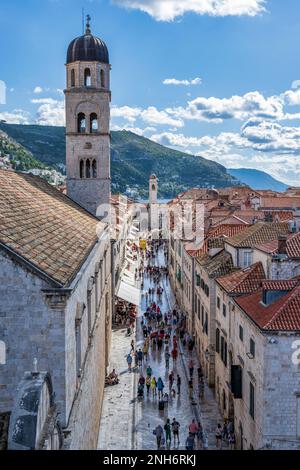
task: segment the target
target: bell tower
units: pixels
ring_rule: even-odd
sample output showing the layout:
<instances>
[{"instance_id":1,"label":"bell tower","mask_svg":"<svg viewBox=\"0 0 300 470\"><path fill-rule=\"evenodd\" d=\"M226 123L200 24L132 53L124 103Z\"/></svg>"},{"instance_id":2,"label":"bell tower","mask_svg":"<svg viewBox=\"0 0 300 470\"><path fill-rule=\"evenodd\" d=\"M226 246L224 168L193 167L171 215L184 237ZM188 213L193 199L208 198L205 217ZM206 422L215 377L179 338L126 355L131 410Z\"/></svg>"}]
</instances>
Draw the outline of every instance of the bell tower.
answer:
<instances>
[{"instance_id":1,"label":"bell tower","mask_svg":"<svg viewBox=\"0 0 300 470\"><path fill-rule=\"evenodd\" d=\"M69 45L66 64L67 82L65 93L66 111L66 156L67 178L67 195L76 202L96 216L100 205L109 204L111 187L110 172L110 104L111 100L110 83L110 72L109 55L107 47L102 40L92 35L90 24L90 18L88 14L86 24L86 30L84 35L73 40Z\"/></svg>"},{"instance_id":2,"label":"bell tower","mask_svg":"<svg viewBox=\"0 0 300 470\"><path fill-rule=\"evenodd\" d=\"M157 204L158 183L158 182L155 174L153 174L150 176L149 183L149 203L152 204Z\"/></svg>"}]
</instances>

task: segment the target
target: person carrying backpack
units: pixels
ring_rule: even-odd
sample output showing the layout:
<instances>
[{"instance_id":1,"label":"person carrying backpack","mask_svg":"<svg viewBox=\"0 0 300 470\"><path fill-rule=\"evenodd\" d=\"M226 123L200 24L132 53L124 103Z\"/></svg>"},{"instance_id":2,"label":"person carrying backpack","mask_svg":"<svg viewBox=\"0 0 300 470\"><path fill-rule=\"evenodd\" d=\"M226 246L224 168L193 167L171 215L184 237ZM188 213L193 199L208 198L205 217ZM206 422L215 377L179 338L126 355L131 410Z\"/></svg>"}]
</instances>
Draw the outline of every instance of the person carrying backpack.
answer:
<instances>
[{"instance_id":1,"label":"person carrying backpack","mask_svg":"<svg viewBox=\"0 0 300 470\"><path fill-rule=\"evenodd\" d=\"M163 394L164 384L160 376L158 379L157 385L158 391L158 396L159 400L161 398Z\"/></svg>"},{"instance_id":2,"label":"person carrying backpack","mask_svg":"<svg viewBox=\"0 0 300 470\"><path fill-rule=\"evenodd\" d=\"M145 382L147 390L147 396L149 395L151 382L151 377L147 375L146 380L145 378Z\"/></svg>"}]
</instances>

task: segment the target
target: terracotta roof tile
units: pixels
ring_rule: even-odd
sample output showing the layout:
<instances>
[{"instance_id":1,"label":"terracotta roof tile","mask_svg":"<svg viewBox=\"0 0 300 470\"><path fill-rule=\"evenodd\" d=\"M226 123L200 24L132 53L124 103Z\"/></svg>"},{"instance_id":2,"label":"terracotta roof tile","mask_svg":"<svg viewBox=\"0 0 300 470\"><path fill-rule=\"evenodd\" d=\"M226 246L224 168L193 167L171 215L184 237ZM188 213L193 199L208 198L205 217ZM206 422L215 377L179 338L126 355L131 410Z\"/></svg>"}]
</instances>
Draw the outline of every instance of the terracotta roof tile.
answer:
<instances>
[{"instance_id":1,"label":"terracotta roof tile","mask_svg":"<svg viewBox=\"0 0 300 470\"><path fill-rule=\"evenodd\" d=\"M231 255L223 250L219 253L214 256L210 256L209 254L204 254L200 255L197 259L198 263L204 268L207 273L209 277L215 278L226 274L230 272L233 268L233 264Z\"/></svg>"},{"instance_id":2,"label":"terracotta roof tile","mask_svg":"<svg viewBox=\"0 0 300 470\"><path fill-rule=\"evenodd\" d=\"M25 174L0 169L0 242L35 266L61 285L67 285L74 277L97 241L96 228L100 226L103 230L104 225L86 211L48 183L40 178Z\"/></svg>"},{"instance_id":3,"label":"terracotta roof tile","mask_svg":"<svg viewBox=\"0 0 300 470\"><path fill-rule=\"evenodd\" d=\"M277 331L300 331L300 286L298 285L291 291L275 302L267 306L262 303L262 292L260 291L250 295L236 298L235 301L242 309L262 330Z\"/></svg>"},{"instance_id":4,"label":"terracotta roof tile","mask_svg":"<svg viewBox=\"0 0 300 470\"><path fill-rule=\"evenodd\" d=\"M235 247L246 248L251 248L263 243L267 241L278 237L278 235L283 235L288 233L288 223L282 222L278 223L274 222L269 223L267 222L259 222L249 227L247 227L240 233L233 237L226 240L226 244L227 243Z\"/></svg>"},{"instance_id":5,"label":"terracotta roof tile","mask_svg":"<svg viewBox=\"0 0 300 470\"><path fill-rule=\"evenodd\" d=\"M265 279L265 275L262 263L258 262L247 268L233 272L223 277L218 278L217 282L225 291L232 295L237 295L255 292L261 287L262 281Z\"/></svg>"}]
</instances>

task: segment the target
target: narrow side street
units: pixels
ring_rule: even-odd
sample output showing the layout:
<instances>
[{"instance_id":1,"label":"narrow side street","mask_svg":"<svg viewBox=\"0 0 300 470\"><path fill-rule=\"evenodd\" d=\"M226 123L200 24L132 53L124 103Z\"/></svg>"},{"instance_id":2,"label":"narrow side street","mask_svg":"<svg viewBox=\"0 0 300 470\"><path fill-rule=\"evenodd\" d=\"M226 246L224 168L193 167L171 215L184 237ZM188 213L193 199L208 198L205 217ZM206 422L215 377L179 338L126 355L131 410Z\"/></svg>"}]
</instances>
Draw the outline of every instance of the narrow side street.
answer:
<instances>
[{"instance_id":1,"label":"narrow side street","mask_svg":"<svg viewBox=\"0 0 300 470\"><path fill-rule=\"evenodd\" d=\"M185 442L189 433L188 428L194 418L197 423L201 422L203 429L203 441L196 443L196 449L208 448L215 449L215 432L218 422L222 422L218 407L211 390L205 385L204 398L199 401L198 394L198 380L197 376L198 360L195 353L189 353L178 340L178 348L179 354L176 363L170 358L169 370L165 364L165 346L159 351L157 347L150 346L148 359L144 360L142 366L133 368L132 373L127 370L126 356L130 351L130 345L133 338L127 335L127 329L120 329L113 332L110 370L115 368L120 380L118 385L105 388L103 407L98 448L104 450L130 449L143 450L153 450L157 448L155 436L152 431L160 424L163 429L168 417L172 423L174 417L180 423L179 440L179 445L175 444L177 449L185 450ZM152 390L148 396L145 388L144 398L137 397L138 381L141 373L146 378L146 369L150 365L152 369L152 374L157 380L160 376L165 386L164 392L168 393L169 401L163 410L159 410L157 397L152 397ZM155 294L151 300L156 302L163 315L177 306L168 279L164 279L159 285L165 289L160 297ZM135 332L136 350L142 349L145 341L142 328L142 319L149 303L143 295L139 306ZM188 387L189 377L188 363L192 359L194 363L193 394L193 400L190 400ZM163 248L160 249L152 264L156 266L165 266L165 262ZM154 281L145 273L143 292L154 286ZM173 369L175 379L173 387L177 395L173 396L169 387L169 374ZM177 393L176 381L177 373L181 378L181 394ZM172 349L171 345L175 327L173 325L170 343L170 353ZM175 448L172 434L171 449Z\"/></svg>"}]
</instances>

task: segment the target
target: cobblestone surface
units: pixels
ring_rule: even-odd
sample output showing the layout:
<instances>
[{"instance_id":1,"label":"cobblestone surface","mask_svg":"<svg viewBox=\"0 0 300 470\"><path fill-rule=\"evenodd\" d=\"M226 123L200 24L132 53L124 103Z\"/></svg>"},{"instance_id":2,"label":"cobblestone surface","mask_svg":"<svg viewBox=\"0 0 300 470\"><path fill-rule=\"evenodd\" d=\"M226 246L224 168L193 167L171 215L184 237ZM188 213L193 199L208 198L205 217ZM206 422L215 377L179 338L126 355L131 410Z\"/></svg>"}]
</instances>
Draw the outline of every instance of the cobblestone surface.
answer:
<instances>
[{"instance_id":1,"label":"cobblestone surface","mask_svg":"<svg viewBox=\"0 0 300 470\"><path fill-rule=\"evenodd\" d=\"M117 449L137 449L152 450L156 449L156 440L152 430L159 424L164 425L167 418L171 420L175 417L180 424L180 440L179 449L185 449L185 441L188 434L188 426L193 418L201 421L207 440L209 450L215 448L215 441L214 434L217 424L222 419L212 391L205 385L204 399L200 403L197 398L192 404L188 396L188 377L187 364L192 356L196 371L198 364L198 360L194 352L191 357L188 351L180 346L181 353L174 368L171 359L169 372L165 367L164 350L159 352L150 348L148 361L131 373L127 371L126 356L130 349L131 338L126 336L126 330L113 331L111 360L110 369L115 368L120 375L120 385L106 388L105 392L98 448L110 450ZM164 411L158 411L158 398L152 398L151 393L148 398L145 392L145 399L137 399L137 383L141 370L145 376L148 362L153 370L153 374L156 378L161 377L165 385L165 391L169 393L168 373L173 369L176 376L177 372L182 378L181 394L171 399ZM164 292L160 301L155 296L154 300L158 302L163 313L171 309L175 304L175 299L168 281L164 281ZM136 343L138 348L142 346L144 341L141 328L141 320L143 313L146 309L146 300L142 298L138 316L136 332ZM156 265L164 265L163 255L161 251L155 261ZM152 285L150 279L145 277L144 290ZM197 390L197 378L194 378L194 389ZM174 448L173 441L170 448Z\"/></svg>"}]
</instances>

